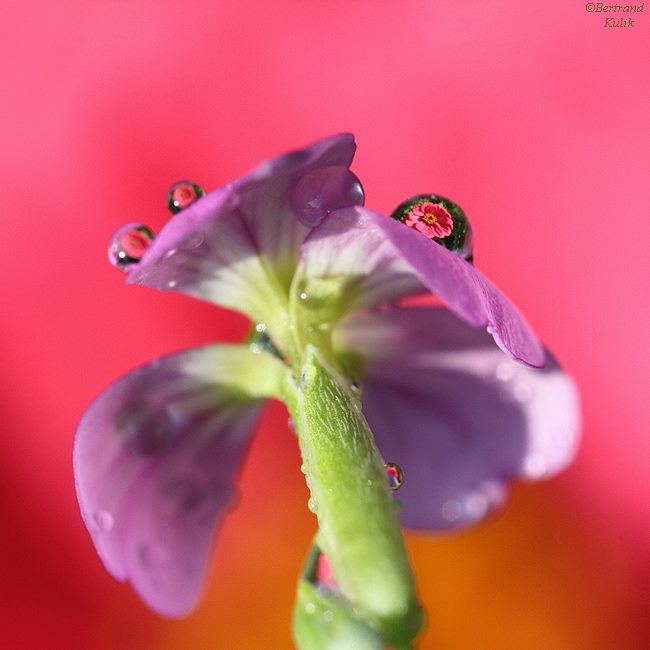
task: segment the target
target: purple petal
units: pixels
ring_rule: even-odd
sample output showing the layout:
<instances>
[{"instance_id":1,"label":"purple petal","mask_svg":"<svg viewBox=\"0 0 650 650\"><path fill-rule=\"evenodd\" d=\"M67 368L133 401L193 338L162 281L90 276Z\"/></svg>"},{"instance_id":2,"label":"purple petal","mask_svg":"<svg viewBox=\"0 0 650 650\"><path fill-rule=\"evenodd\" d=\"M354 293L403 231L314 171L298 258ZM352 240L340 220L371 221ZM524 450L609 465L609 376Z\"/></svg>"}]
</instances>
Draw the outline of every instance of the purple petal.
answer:
<instances>
[{"instance_id":1,"label":"purple petal","mask_svg":"<svg viewBox=\"0 0 650 650\"><path fill-rule=\"evenodd\" d=\"M235 476L263 404L259 399L247 399L241 389L233 388L221 373L235 372L241 356L253 354L232 346L211 346L166 357L138 369L114 383L96 399L82 417L76 436L73 455L77 495L84 520L107 570L118 580L128 580L148 605L159 614L174 617L186 615L197 602L209 560L212 541L218 518L233 501Z\"/></svg>"},{"instance_id":2,"label":"purple petal","mask_svg":"<svg viewBox=\"0 0 650 650\"><path fill-rule=\"evenodd\" d=\"M486 326L499 346L516 359L540 368L544 363L544 350L525 320L513 305L474 267L458 256L401 223L361 208L346 208L334 212L310 233L302 247L301 265L298 272L306 277L336 277L349 276L348 295L351 309L369 306L427 289L444 300L451 310L468 323L476 327Z\"/></svg>"},{"instance_id":3,"label":"purple petal","mask_svg":"<svg viewBox=\"0 0 650 650\"><path fill-rule=\"evenodd\" d=\"M387 312L358 314L341 323L335 336L338 347L358 353L364 361L362 398L363 409L385 460L401 465L406 479L398 495L403 504L402 521L412 528L441 530L477 521L503 502L507 493L507 481L513 478L536 479L553 475L565 467L575 455L580 427L579 403L576 386L550 356L545 369L529 368L513 361L497 348L485 331L473 329L444 309L412 308Z\"/></svg>"},{"instance_id":4,"label":"purple petal","mask_svg":"<svg viewBox=\"0 0 650 650\"><path fill-rule=\"evenodd\" d=\"M309 202L322 195L322 200L312 203L312 209L319 204L325 211L359 203L359 196L353 192L347 170L355 151L354 136L343 134L319 141L307 148L284 155L262 164L250 173L223 188L208 194L174 216L162 230L140 262L130 271L128 281L164 290L174 290L244 312L257 321L266 320L269 300L287 293L297 262L300 245L309 229L297 217L302 217L301 201Z\"/></svg>"}]
</instances>

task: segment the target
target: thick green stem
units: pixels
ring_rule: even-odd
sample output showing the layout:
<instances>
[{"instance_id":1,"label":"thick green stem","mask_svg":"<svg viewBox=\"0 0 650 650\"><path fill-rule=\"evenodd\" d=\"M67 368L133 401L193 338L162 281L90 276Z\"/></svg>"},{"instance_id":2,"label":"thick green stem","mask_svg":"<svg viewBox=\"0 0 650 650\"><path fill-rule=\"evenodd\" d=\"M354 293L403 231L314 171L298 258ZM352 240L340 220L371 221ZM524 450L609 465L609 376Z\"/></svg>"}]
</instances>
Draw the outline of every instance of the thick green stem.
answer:
<instances>
[{"instance_id":1,"label":"thick green stem","mask_svg":"<svg viewBox=\"0 0 650 650\"><path fill-rule=\"evenodd\" d=\"M397 647L407 648L419 630L422 622L422 613L416 598L413 579L406 553L397 514L397 507L387 483L382 459L375 446L372 434L362 414L358 398L346 380L324 362L315 347L307 345L296 392L288 396L287 403L297 431L308 485L311 492L311 507L318 519L319 529L318 542L329 561L342 594L357 615L380 633L383 639Z\"/></svg>"}]
</instances>

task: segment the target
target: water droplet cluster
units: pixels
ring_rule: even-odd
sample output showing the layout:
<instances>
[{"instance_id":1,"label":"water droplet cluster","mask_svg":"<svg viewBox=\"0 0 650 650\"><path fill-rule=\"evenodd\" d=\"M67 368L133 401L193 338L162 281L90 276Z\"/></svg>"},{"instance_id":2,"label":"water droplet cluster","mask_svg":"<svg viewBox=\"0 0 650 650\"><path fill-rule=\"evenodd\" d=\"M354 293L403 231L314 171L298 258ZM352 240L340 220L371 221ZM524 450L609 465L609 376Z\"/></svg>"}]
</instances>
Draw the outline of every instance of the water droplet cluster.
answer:
<instances>
[{"instance_id":1,"label":"water droplet cluster","mask_svg":"<svg viewBox=\"0 0 650 650\"><path fill-rule=\"evenodd\" d=\"M138 223L130 223L118 229L111 238L108 249L108 257L111 264L122 271L127 271L140 261L154 240L154 235L151 229L145 225ZM202 188L198 185L189 181L181 181L173 185L167 193L167 206L170 211L175 214L186 208L205 194ZM189 244L189 248L199 247L203 242L203 237L200 233ZM173 250L166 253L169 258L177 251Z\"/></svg>"}]
</instances>

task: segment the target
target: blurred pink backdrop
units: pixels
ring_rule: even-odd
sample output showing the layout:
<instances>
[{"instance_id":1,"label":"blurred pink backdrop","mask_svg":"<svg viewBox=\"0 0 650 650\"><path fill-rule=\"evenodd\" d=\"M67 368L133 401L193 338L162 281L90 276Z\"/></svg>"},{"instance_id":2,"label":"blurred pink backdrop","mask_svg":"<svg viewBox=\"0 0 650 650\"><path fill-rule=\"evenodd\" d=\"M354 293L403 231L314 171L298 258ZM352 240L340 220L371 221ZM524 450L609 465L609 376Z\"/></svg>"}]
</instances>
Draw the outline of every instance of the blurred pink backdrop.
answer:
<instances>
[{"instance_id":1,"label":"blurred pink backdrop","mask_svg":"<svg viewBox=\"0 0 650 650\"><path fill-rule=\"evenodd\" d=\"M387 212L409 195L434 190L461 203L476 229L476 264L514 300L580 385L584 404L584 441L576 464L561 477L543 484L516 486L508 509L475 530L451 536L409 536L409 544L429 618L421 648L647 648L650 509L648 503L648 181L650 174L650 6L631 28L605 29L604 14L588 13L580 0L514 1L297 2L69 0L65 2L4 2L1 10L0 182L2 189L0 224L2 435L0 458L0 646L10 648L290 648L290 612L295 580L314 527L295 447L281 406L270 407L242 475L240 506L228 517L218 539L212 578L198 612L183 622L161 621L104 571L80 519L74 495L70 459L74 428L87 403L117 376L156 356L214 340L238 341L247 330L244 318L186 298L122 285L123 277L106 263L105 247L111 232L127 221L143 221L158 230L167 219L163 196L171 182L187 177L212 190L266 158L338 131L354 131L359 147L353 168L364 182L368 207Z\"/></svg>"}]
</instances>

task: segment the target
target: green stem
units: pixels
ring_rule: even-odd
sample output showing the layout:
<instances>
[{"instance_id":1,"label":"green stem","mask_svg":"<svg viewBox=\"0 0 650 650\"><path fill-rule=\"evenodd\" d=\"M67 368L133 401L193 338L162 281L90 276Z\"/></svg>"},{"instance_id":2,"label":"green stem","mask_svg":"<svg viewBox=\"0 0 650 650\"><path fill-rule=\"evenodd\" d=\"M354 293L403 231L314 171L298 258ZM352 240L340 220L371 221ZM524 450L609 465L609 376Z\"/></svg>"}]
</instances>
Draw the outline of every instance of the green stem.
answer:
<instances>
[{"instance_id":1,"label":"green stem","mask_svg":"<svg viewBox=\"0 0 650 650\"><path fill-rule=\"evenodd\" d=\"M412 573L409 565L397 515L397 507L387 483L382 460L361 410L359 401L346 380L324 362L315 348L309 344L306 348L297 389L288 391L286 401L297 431L307 482L311 492L311 506L318 519L319 528L318 543L328 559L342 594L354 611L388 642L397 647L408 648L422 625L422 613L416 598Z\"/></svg>"}]
</instances>

